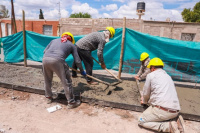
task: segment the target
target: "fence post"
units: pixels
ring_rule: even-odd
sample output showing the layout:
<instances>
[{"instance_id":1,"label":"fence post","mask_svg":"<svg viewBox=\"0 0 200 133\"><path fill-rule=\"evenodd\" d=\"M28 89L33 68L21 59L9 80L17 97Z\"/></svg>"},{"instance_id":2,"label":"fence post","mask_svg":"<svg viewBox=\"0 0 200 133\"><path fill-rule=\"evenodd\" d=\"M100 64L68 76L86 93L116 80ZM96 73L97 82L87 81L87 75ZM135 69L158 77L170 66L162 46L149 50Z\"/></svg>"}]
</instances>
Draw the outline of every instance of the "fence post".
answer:
<instances>
[{"instance_id":1,"label":"fence post","mask_svg":"<svg viewBox=\"0 0 200 133\"><path fill-rule=\"evenodd\" d=\"M24 57L24 66L27 67L26 53L26 37L25 24L25 14L24 10L22 10L23 18L23 43Z\"/></svg>"},{"instance_id":2,"label":"fence post","mask_svg":"<svg viewBox=\"0 0 200 133\"><path fill-rule=\"evenodd\" d=\"M122 36L121 49L120 60L119 65L119 69L118 78L120 79L121 78L121 74L123 62L124 46L124 40L125 36L126 22L126 17L124 17L123 20L123 31Z\"/></svg>"}]
</instances>

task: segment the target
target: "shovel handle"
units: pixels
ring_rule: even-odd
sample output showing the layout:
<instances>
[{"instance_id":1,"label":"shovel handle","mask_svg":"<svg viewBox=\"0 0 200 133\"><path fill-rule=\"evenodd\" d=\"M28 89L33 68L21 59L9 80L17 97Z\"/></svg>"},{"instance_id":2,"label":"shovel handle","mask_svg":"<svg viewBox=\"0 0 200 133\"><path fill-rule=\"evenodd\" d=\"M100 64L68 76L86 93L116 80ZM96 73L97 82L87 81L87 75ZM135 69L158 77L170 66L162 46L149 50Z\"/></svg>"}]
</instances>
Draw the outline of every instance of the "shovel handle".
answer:
<instances>
[{"instance_id":1,"label":"shovel handle","mask_svg":"<svg viewBox=\"0 0 200 133\"><path fill-rule=\"evenodd\" d=\"M120 79L111 72L106 68L104 69L109 73L116 79L120 82L122 82L122 80ZM102 64L98 61L93 57L92 56L93 60L94 60L100 65Z\"/></svg>"},{"instance_id":2,"label":"shovel handle","mask_svg":"<svg viewBox=\"0 0 200 133\"><path fill-rule=\"evenodd\" d=\"M136 85L138 89L140 96L141 97L142 97L142 93L141 93L139 85L140 83L138 79L136 79Z\"/></svg>"},{"instance_id":3,"label":"shovel handle","mask_svg":"<svg viewBox=\"0 0 200 133\"><path fill-rule=\"evenodd\" d=\"M100 82L106 85L110 85L110 83L108 83L99 79L96 78L90 75L86 74L86 76ZM70 69L79 73L81 73L81 72L73 68L69 67Z\"/></svg>"}]
</instances>

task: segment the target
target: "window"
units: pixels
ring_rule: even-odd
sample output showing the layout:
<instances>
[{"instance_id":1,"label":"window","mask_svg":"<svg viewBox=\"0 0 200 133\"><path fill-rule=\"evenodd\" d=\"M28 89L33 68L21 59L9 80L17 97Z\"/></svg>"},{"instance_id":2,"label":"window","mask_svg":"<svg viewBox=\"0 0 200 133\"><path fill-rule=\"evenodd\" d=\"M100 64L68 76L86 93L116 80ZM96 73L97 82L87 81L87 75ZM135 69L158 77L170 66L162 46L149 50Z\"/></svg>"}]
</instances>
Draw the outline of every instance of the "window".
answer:
<instances>
[{"instance_id":1,"label":"window","mask_svg":"<svg viewBox=\"0 0 200 133\"><path fill-rule=\"evenodd\" d=\"M193 33L182 33L181 36L181 40L188 41L193 41L193 40L195 36L195 34Z\"/></svg>"},{"instance_id":2,"label":"window","mask_svg":"<svg viewBox=\"0 0 200 133\"><path fill-rule=\"evenodd\" d=\"M45 35L52 36L53 35L52 32L52 25L43 25L43 34Z\"/></svg>"},{"instance_id":3,"label":"window","mask_svg":"<svg viewBox=\"0 0 200 133\"><path fill-rule=\"evenodd\" d=\"M5 23L1 23L1 25L2 37L6 36L5 33Z\"/></svg>"},{"instance_id":4,"label":"window","mask_svg":"<svg viewBox=\"0 0 200 133\"><path fill-rule=\"evenodd\" d=\"M10 35L12 34L12 29L11 24L7 24L7 34Z\"/></svg>"}]
</instances>

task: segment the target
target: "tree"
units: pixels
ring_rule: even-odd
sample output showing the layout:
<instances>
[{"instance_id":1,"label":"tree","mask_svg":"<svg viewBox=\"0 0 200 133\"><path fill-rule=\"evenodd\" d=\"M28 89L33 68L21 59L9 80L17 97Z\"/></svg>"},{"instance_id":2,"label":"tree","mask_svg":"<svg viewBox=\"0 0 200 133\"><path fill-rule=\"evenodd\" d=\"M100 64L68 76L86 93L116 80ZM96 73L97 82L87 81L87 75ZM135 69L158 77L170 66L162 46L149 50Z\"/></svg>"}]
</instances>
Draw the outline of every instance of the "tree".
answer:
<instances>
[{"instance_id":1,"label":"tree","mask_svg":"<svg viewBox=\"0 0 200 133\"><path fill-rule=\"evenodd\" d=\"M44 19L43 13L41 8L40 10L39 19Z\"/></svg>"},{"instance_id":2,"label":"tree","mask_svg":"<svg viewBox=\"0 0 200 133\"><path fill-rule=\"evenodd\" d=\"M89 13L85 13L79 12L80 13L75 13L70 15L70 18L91 18L91 15Z\"/></svg>"},{"instance_id":3,"label":"tree","mask_svg":"<svg viewBox=\"0 0 200 133\"><path fill-rule=\"evenodd\" d=\"M0 17L1 18L9 18L11 16L7 14L9 14L9 10L7 8L6 10L2 10L0 11L2 14Z\"/></svg>"},{"instance_id":4,"label":"tree","mask_svg":"<svg viewBox=\"0 0 200 133\"><path fill-rule=\"evenodd\" d=\"M193 10L190 9L192 8L187 9L185 7L181 14L184 21L185 22L200 22L200 2L198 2L198 4L197 2L193 8Z\"/></svg>"}]
</instances>

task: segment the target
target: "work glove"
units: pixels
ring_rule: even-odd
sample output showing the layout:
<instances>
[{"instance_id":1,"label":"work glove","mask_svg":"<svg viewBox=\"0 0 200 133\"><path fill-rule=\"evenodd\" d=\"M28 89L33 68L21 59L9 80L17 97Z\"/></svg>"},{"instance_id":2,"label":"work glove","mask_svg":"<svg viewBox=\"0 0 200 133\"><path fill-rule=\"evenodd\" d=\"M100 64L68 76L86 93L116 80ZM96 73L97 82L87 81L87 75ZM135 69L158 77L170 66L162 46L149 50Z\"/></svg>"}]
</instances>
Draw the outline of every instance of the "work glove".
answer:
<instances>
[{"instance_id":1,"label":"work glove","mask_svg":"<svg viewBox=\"0 0 200 133\"><path fill-rule=\"evenodd\" d=\"M81 74L82 75L85 77L86 77L86 72L84 71L82 71Z\"/></svg>"},{"instance_id":2,"label":"work glove","mask_svg":"<svg viewBox=\"0 0 200 133\"><path fill-rule=\"evenodd\" d=\"M101 63L101 68L103 69L107 68L106 67L105 63Z\"/></svg>"}]
</instances>

